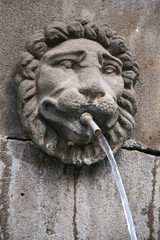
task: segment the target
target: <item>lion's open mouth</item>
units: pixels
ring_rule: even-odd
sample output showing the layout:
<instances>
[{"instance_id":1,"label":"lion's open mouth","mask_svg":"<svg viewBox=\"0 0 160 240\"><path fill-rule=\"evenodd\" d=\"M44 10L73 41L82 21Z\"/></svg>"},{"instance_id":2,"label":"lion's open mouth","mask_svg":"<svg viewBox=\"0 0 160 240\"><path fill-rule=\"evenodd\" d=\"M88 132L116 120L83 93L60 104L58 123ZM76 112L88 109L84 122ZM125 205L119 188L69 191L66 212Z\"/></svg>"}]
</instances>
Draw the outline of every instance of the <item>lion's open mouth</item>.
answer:
<instances>
[{"instance_id":1,"label":"lion's open mouth","mask_svg":"<svg viewBox=\"0 0 160 240\"><path fill-rule=\"evenodd\" d=\"M67 142L72 145L73 144L86 144L90 142L94 139L94 136L91 130L87 127L81 123L79 118L82 113L87 111L88 112L92 115L94 119L103 131L103 127L105 130L108 125L109 129L112 125L114 125L117 120L118 116L118 111L115 111L114 116L114 118L110 118L103 114L99 113L96 111L96 107L92 104L93 105L84 105L77 110L78 109L71 109L67 111L61 110L56 102L51 98L46 98L41 101L41 102L39 106L39 112L40 114L44 119L46 121L50 124L50 126L54 128L58 135L61 134L66 142ZM106 121L107 119L108 118L108 121Z\"/></svg>"},{"instance_id":2,"label":"lion's open mouth","mask_svg":"<svg viewBox=\"0 0 160 240\"><path fill-rule=\"evenodd\" d=\"M76 111L65 112L60 109L59 108L56 102L55 102L50 98L49 98L42 100L42 101L39 107L39 112L42 117L52 126L57 133L63 135L64 139L69 142L73 144L86 144L90 142L93 136L93 135L92 131L85 126L80 123L79 117L79 113L80 112Z\"/></svg>"}]
</instances>

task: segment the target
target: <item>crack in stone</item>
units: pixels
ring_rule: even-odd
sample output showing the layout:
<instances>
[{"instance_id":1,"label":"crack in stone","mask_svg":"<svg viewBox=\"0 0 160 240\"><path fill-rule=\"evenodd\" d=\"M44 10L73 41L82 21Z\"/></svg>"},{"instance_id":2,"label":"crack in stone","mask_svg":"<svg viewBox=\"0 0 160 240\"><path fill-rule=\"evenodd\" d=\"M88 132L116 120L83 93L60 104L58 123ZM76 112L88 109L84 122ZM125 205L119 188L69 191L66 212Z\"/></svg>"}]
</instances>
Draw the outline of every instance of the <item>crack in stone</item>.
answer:
<instances>
[{"instance_id":1,"label":"crack in stone","mask_svg":"<svg viewBox=\"0 0 160 240\"><path fill-rule=\"evenodd\" d=\"M74 236L74 240L78 240L79 239L78 236L77 225L76 221L77 207L77 198L76 200L77 195L76 197L77 191L77 182L80 175L80 168L76 166L74 166L74 206L73 221L73 228L74 226L73 232Z\"/></svg>"},{"instance_id":2,"label":"crack in stone","mask_svg":"<svg viewBox=\"0 0 160 240\"><path fill-rule=\"evenodd\" d=\"M128 141L128 144L126 140L126 142L122 148L123 149L129 150L132 151L137 151L152 155L156 156L160 156L160 152L159 150L155 150L150 148L146 146L140 145L139 144L135 145L135 142L133 146L131 143L131 146L129 142L133 140L132 139ZM5 139L13 141L16 140L14 141L19 141L28 142L26 141L32 142L32 140L30 139L23 138L9 137L5 137Z\"/></svg>"},{"instance_id":3,"label":"crack in stone","mask_svg":"<svg viewBox=\"0 0 160 240\"><path fill-rule=\"evenodd\" d=\"M157 181L156 177L158 173L157 171L158 167L158 161L160 160L156 159L154 161L154 166L152 170L153 177L152 184L153 182L152 187L152 193L151 202L150 202L148 207L146 206L143 210L142 208L142 213L143 215L147 215L148 219L147 226L148 224L149 232L149 238L148 236L147 240L156 240L154 236L152 235L155 233L154 224L154 218L156 217L154 217L155 199L156 185Z\"/></svg>"},{"instance_id":4,"label":"crack in stone","mask_svg":"<svg viewBox=\"0 0 160 240\"><path fill-rule=\"evenodd\" d=\"M19 138L13 137L9 137L5 138L8 140L19 141L28 142L26 141L32 142L32 140L30 139Z\"/></svg>"},{"instance_id":5,"label":"crack in stone","mask_svg":"<svg viewBox=\"0 0 160 240\"><path fill-rule=\"evenodd\" d=\"M152 198L150 204L149 204L147 213L148 219L148 225L150 232L150 234L148 240L155 240L155 237L153 235L155 231L154 226L154 210L155 206L154 204L155 198L156 184L157 182L156 177L158 173L157 172L158 166L157 161L158 163L158 159L155 159L154 163L154 167L152 171L153 177L153 181Z\"/></svg>"},{"instance_id":6,"label":"crack in stone","mask_svg":"<svg viewBox=\"0 0 160 240\"><path fill-rule=\"evenodd\" d=\"M124 149L132 151L137 151L147 154L156 156L160 156L160 151L151 149L150 148L146 148L144 149L137 146L136 148L136 146L132 147L133 146L129 147L131 146L125 146L121 148Z\"/></svg>"},{"instance_id":7,"label":"crack in stone","mask_svg":"<svg viewBox=\"0 0 160 240\"><path fill-rule=\"evenodd\" d=\"M2 144L4 151L2 154L1 159L5 166L3 172L1 182L2 182L0 198L0 203L1 207L0 212L0 226L1 230L0 239L7 240L9 239L9 234L7 228L8 219L9 215L8 208L9 210L9 194L8 196L10 182L11 174L11 167L12 161L10 157L5 155L6 149L6 142L2 143Z\"/></svg>"}]
</instances>

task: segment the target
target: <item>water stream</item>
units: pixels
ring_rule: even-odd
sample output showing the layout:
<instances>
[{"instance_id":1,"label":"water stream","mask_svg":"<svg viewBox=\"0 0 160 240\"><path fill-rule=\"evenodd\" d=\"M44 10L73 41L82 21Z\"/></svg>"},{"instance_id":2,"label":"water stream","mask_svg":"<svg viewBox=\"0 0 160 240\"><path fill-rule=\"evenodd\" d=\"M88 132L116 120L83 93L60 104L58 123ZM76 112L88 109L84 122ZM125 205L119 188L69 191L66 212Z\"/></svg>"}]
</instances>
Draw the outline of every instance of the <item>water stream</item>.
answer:
<instances>
[{"instance_id":1,"label":"water stream","mask_svg":"<svg viewBox=\"0 0 160 240\"><path fill-rule=\"evenodd\" d=\"M118 167L111 149L106 139L102 133L103 132L98 132L96 135L99 141L99 143L101 147L106 154L107 157L110 163L116 182L120 195L124 211L127 222L127 224L129 232L131 239L132 240L137 240L135 228L131 212L129 206L128 200L126 194L122 180L119 172Z\"/></svg>"},{"instance_id":2,"label":"water stream","mask_svg":"<svg viewBox=\"0 0 160 240\"><path fill-rule=\"evenodd\" d=\"M106 139L102 133L100 128L98 126L93 120L92 115L86 112L81 115L80 120L82 123L90 127L96 136L97 136L100 146L105 153L110 163L116 182L120 195L125 215L127 222L127 224L131 240L137 240L135 228L131 212L129 206L128 200L127 197L122 180L122 179L119 172L117 164L111 149Z\"/></svg>"}]
</instances>

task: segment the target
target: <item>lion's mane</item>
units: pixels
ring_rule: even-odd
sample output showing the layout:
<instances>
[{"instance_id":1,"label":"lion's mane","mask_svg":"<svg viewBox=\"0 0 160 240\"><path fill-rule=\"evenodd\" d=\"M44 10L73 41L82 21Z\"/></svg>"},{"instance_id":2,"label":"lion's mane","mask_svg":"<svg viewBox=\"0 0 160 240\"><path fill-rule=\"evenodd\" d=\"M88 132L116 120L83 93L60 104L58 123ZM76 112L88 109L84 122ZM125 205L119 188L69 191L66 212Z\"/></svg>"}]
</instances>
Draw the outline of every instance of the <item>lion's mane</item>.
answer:
<instances>
[{"instance_id":1,"label":"lion's mane","mask_svg":"<svg viewBox=\"0 0 160 240\"><path fill-rule=\"evenodd\" d=\"M60 43L69 39L80 38L86 38L98 42L114 56L122 61L123 66L122 71L122 76L124 80L124 91L122 96L118 100L117 105L118 103L119 116L115 124L110 128L108 130L106 137L115 153L122 145L131 131L134 125L134 119L133 117L137 109L137 103L135 95L134 86L139 76L139 67L133 55L130 50L126 45L124 39L117 35L117 33L110 28L108 24L99 22L74 21L68 24L60 22L54 22L50 25L32 35L26 43L25 50L21 55L17 70L16 79L18 95L19 114L20 114L23 125L25 129L34 142L43 150L53 157L57 157L66 162L72 162L76 164L81 164L82 160L78 160L78 154L82 154L80 152L79 146L72 146L76 151L76 155L72 148L66 152L62 150L56 151L58 139L55 131L45 124L38 114L37 94L36 85L36 79L38 75L39 67L42 57L48 49L52 48ZM94 157L89 153L91 146L89 146L84 153L84 162L88 164L104 158L103 152L96 150L94 154ZM97 149L96 142L94 147Z\"/></svg>"}]
</instances>

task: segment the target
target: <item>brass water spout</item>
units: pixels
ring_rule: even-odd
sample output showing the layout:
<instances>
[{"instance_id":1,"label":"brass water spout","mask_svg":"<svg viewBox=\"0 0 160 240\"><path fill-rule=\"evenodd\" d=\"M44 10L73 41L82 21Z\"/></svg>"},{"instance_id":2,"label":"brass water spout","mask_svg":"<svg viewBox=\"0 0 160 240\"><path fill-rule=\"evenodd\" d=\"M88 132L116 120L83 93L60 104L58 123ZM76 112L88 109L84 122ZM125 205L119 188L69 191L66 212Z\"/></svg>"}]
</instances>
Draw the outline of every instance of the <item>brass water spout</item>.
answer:
<instances>
[{"instance_id":1,"label":"brass water spout","mask_svg":"<svg viewBox=\"0 0 160 240\"><path fill-rule=\"evenodd\" d=\"M80 120L82 124L83 123L85 125L89 126L92 130L95 135L96 135L100 132L102 131L100 129L95 122L94 123L93 118L91 114L86 112L84 113L80 116Z\"/></svg>"}]
</instances>

